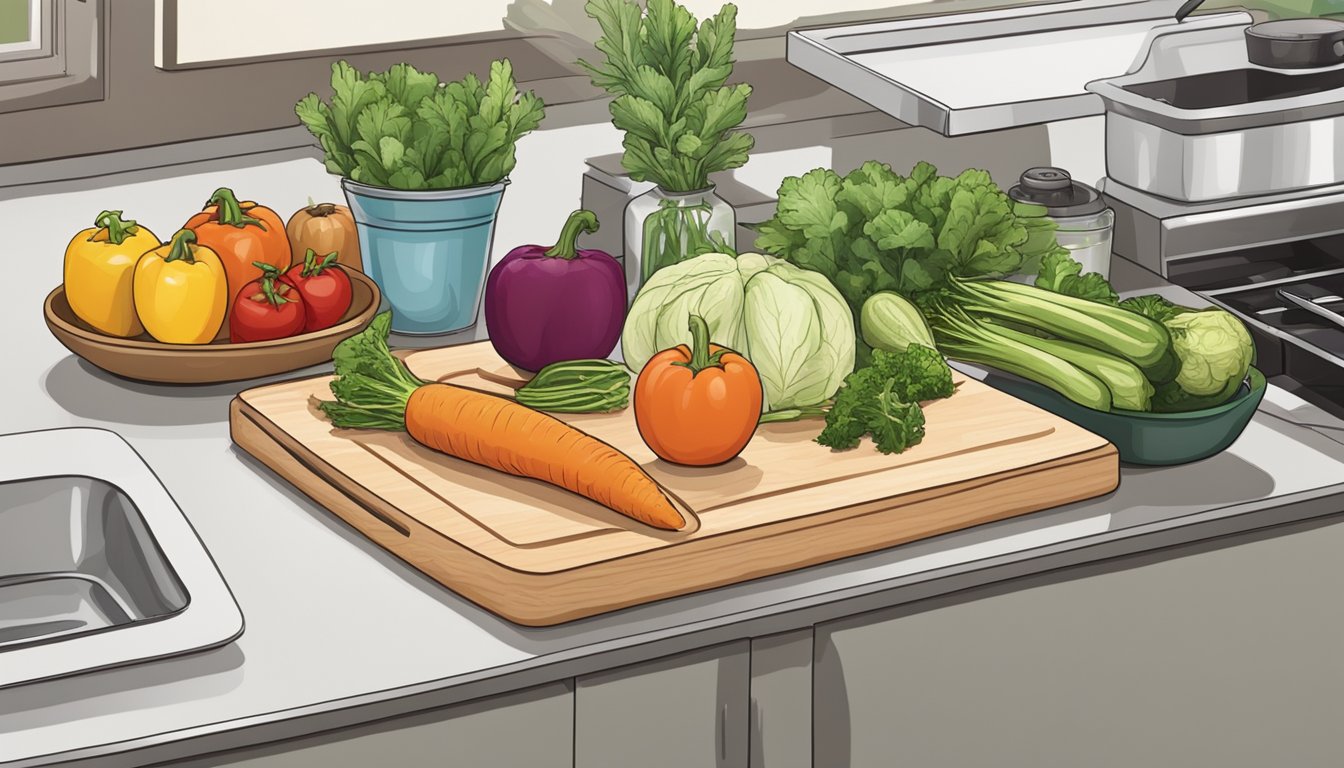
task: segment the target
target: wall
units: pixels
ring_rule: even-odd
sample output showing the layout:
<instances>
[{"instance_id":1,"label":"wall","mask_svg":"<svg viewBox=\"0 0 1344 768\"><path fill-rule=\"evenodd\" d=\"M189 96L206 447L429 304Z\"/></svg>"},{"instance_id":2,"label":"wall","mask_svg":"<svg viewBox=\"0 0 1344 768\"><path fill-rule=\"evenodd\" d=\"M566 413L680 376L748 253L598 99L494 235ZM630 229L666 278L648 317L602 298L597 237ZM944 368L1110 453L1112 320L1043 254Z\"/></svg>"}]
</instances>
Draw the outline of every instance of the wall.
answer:
<instances>
[{"instance_id":1,"label":"wall","mask_svg":"<svg viewBox=\"0 0 1344 768\"><path fill-rule=\"evenodd\" d=\"M108 81L105 100L0 114L0 166L297 127L293 104L309 90L325 91L332 60L340 56L365 69L382 69L402 60L454 80L498 57L510 58L521 87L535 89L548 105L547 125L558 127L607 121L604 94L594 88L574 62L581 56L592 56L597 26L583 11L585 0L511 0L502 12L503 0L398 0L398 13L375 16L376 22L351 22L346 10L356 0L239 0L222 14L213 0L120 0L106 3L104 68ZM747 0L742 4L744 28L739 34L737 77L757 85L750 109L776 122L872 111L844 94L813 100L827 86L783 63L783 27L761 27L815 8L811 0ZM926 12L934 5L941 13L1006 3L1010 0L842 0L825 4L826 15L797 18L799 25ZM718 6L719 0L689 0L698 13ZM380 43L413 34L425 38L402 43ZM158 67L181 58L177 69ZM483 32L497 15L497 30ZM407 6L425 11L406 14ZM328 49L356 46L338 53Z\"/></svg>"}]
</instances>

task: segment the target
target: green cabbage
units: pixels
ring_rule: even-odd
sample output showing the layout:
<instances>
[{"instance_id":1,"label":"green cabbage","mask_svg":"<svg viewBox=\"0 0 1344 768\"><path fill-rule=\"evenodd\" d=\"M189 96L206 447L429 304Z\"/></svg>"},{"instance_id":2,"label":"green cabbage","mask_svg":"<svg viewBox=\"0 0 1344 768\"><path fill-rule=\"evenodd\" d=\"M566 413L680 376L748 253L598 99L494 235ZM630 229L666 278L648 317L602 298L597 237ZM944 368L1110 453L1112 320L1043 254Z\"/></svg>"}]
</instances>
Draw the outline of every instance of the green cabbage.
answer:
<instances>
[{"instance_id":1,"label":"green cabbage","mask_svg":"<svg viewBox=\"0 0 1344 768\"><path fill-rule=\"evenodd\" d=\"M1185 392L1197 396L1214 395L1240 383L1245 377L1252 362L1254 351L1253 341L1245 327L1238 319L1222 309L1183 312L1170 317L1164 323L1171 334L1173 350L1182 363L1175 381Z\"/></svg>"},{"instance_id":2,"label":"green cabbage","mask_svg":"<svg viewBox=\"0 0 1344 768\"><path fill-rule=\"evenodd\" d=\"M1217 406L1235 395L1254 361L1255 350L1253 340L1243 322L1225 310L1214 307L1198 310L1177 305L1158 294L1149 294L1130 298L1120 302L1120 306L1162 323L1170 334L1173 352L1180 366L1175 379L1159 385L1152 400L1152 410L1161 413L1184 412Z\"/></svg>"},{"instance_id":3,"label":"green cabbage","mask_svg":"<svg viewBox=\"0 0 1344 768\"><path fill-rule=\"evenodd\" d=\"M632 303L622 334L622 351L628 367L638 372L656 352L689 342L688 319L692 313L702 316L709 327L712 342L739 352L752 362L761 377L767 410L815 406L831 398L854 367L856 341L852 315L844 299L824 276L767 255L748 253L735 257L719 253L708 253L658 270L642 287Z\"/></svg>"}]
</instances>

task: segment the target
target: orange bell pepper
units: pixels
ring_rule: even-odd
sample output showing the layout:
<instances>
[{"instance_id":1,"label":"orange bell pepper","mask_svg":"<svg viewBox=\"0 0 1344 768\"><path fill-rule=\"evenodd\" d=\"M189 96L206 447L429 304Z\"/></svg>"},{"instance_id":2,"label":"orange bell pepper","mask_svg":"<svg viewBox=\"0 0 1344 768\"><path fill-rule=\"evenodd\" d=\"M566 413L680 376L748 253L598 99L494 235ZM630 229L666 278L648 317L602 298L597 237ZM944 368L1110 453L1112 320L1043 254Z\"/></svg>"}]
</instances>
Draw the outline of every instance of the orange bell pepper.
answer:
<instances>
[{"instance_id":1,"label":"orange bell pepper","mask_svg":"<svg viewBox=\"0 0 1344 768\"><path fill-rule=\"evenodd\" d=\"M691 315L689 325L693 343L661 351L650 359L642 369L636 382L633 399L637 427L646 445L661 458L672 463L696 466L707 466L724 463L737 456L752 438L760 418L763 402L763 390L757 370L746 358L731 350L710 343L708 326L701 316Z\"/></svg>"}]
</instances>

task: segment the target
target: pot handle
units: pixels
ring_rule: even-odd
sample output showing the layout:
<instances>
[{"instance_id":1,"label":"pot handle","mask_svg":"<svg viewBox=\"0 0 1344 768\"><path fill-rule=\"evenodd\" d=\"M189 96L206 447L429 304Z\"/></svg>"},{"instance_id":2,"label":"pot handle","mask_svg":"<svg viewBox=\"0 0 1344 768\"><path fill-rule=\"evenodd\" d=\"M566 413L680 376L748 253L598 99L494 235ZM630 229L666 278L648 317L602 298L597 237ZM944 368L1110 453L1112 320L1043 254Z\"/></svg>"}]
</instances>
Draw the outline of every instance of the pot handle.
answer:
<instances>
[{"instance_id":1,"label":"pot handle","mask_svg":"<svg viewBox=\"0 0 1344 768\"><path fill-rule=\"evenodd\" d=\"M1344 61L1344 23L1340 27L1336 32L1330 34L1325 37L1325 41L1338 61Z\"/></svg>"},{"instance_id":2,"label":"pot handle","mask_svg":"<svg viewBox=\"0 0 1344 768\"><path fill-rule=\"evenodd\" d=\"M1177 22L1181 22L1198 8L1206 0L1186 0L1175 13L1174 17Z\"/></svg>"}]
</instances>

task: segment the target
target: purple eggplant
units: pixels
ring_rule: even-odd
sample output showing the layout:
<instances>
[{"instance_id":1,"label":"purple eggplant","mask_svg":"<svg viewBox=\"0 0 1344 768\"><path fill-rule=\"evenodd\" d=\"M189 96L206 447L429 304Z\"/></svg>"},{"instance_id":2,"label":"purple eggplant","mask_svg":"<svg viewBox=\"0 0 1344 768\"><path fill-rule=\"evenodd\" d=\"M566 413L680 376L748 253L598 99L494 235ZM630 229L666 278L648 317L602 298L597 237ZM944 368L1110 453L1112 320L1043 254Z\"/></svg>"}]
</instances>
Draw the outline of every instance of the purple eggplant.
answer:
<instances>
[{"instance_id":1,"label":"purple eggplant","mask_svg":"<svg viewBox=\"0 0 1344 768\"><path fill-rule=\"evenodd\" d=\"M580 209L570 214L554 246L525 245L512 249L490 272L485 286L484 307L489 337L499 355L514 367L534 372L551 363L565 360L603 358L612 352L620 336L626 310L626 285L622 266L610 255L599 250L576 248L578 235L598 231L598 220L592 212Z\"/></svg>"}]
</instances>

